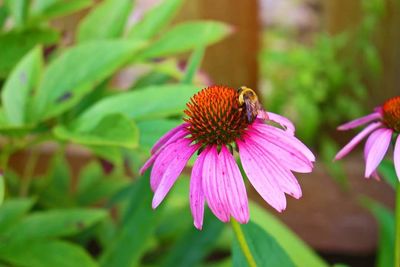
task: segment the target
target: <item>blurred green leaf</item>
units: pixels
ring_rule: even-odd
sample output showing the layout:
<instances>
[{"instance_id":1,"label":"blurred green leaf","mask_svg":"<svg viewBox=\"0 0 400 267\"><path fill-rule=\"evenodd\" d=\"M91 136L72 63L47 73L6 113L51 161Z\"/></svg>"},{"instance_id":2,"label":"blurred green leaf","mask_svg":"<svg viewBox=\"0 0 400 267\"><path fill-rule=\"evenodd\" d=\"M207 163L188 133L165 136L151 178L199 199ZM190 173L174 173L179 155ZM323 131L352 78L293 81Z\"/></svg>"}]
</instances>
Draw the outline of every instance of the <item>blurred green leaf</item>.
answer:
<instances>
[{"instance_id":1,"label":"blurred green leaf","mask_svg":"<svg viewBox=\"0 0 400 267\"><path fill-rule=\"evenodd\" d=\"M393 161L389 160L383 160L380 164L378 168L378 172L382 175L385 181L395 190L398 183L397 175L394 166Z\"/></svg>"},{"instance_id":2,"label":"blurred green leaf","mask_svg":"<svg viewBox=\"0 0 400 267\"><path fill-rule=\"evenodd\" d=\"M194 93L198 91L197 86L177 84L173 85L151 86L137 91L122 93L105 98L92 106L79 117L77 119L73 125L75 130L84 131L92 128L105 116L109 114L121 113L134 120L141 120L153 118L164 118L173 115L182 114L186 103Z\"/></svg>"},{"instance_id":3,"label":"blurred green leaf","mask_svg":"<svg viewBox=\"0 0 400 267\"><path fill-rule=\"evenodd\" d=\"M14 266L29 267L74 267L78 266L83 267L94 267L98 266L94 260L80 247L64 241L52 240L33 240L28 243L23 241L21 242L2 242L0 245L0 259Z\"/></svg>"},{"instance_id":4,"label":"blurred green leaf","mask_svg":"<svg viewBox=\"0 0 400 267\"><path fill-rule=\"evenodd\" d=\"M7 5L3 5L1 6L0 7L0 30L2 29L7 18L8 14L8 10L6 6Z\"/></svg>"},{"instance_id":5,"label":"blurred green leaf","mask_svg":"<svg viewBox=\"0 0 400 267\"><path fill-rule=\"evenodd\" d=\"M105 198L109 198L129 183L128 179L121 179L120 177L108 176L104 174L104 172L99 163L93 162L85 167L80 174L78 181L76 195L76 199L80 206L92 205Z\"/></svg>"},{"instance_id":6,"label":"blurred green leaf","mask_svg":"<svg viewBox=\"0 0 400 267\"><path fill-rule=\"evenodd\" d=\"M183 83L187 83L189 84L193 83L193 78L195 77L196 73L200 67L204 54L205 50L204 47L200 47L195 50L192 53L187 64L185 72L183 77L181 81Z\"/></svg>"},{"instance_id":7,"label":"blurred green leaf","mask_svg":"<svg viewBox=\"0 0 400 267\"><path fill-rule=\"evenodd\" d=\"M245 255L251 257L255 266L278 266L283 267L289 266L294 267L295 266L289 257L286 253L272 236L255 223L251 222L241 225L236 222L237 226L240 230L242 235L239 241L236 233L232 246L233 266L243 267L246 266L254 266L254 265L250 264L249 259ZM301 266L307 266L306 264Z\"/></svg>"},{"instance_id":8,"label":"blurred green leaf","mask_svg":"<svg viewBox=\"0 0 400 267\"><path fill-rule=\"evenodd\" d=\"M227 36L232 32L231 28L227 25L219 22L211 21L196 21L192 22L186 22L177 25L165 33L156 41L143 50L143 52L139 55L139 59L145 59L163 57L184 52L186 52L199 47L205 47L221 40Z\"/></svg>"},{"instance_id":9,"label":"blurred green leaf","mask_svg":"<svg viewBox=\"0 0 400 267\"><path fill-rule=\"evenodd\" d=\"M138 129L135 123L122 114L108 114L101 119L93 128L87 131L72 131L62 126L57 126L54 130L55 136L62 140L69 141L80 144L87 145L114 146L118 146L130 148L135 148L138 144L138 140L139 134Z\"/></svg>"},{"instance_id":10,"label":"blurred green leaf","mask_svg":"<svg viewBox=\"0 0 400 267\"><path fill-rule=\"evenodd\" d=\"M29 3L31 1L27 0L5 0L5 3L13 19L14 25L16 27L22 27L25 25Z\"/></svg>"},{"instance_id":11,"label":"blurred green leaf","mask_svg":"<svg viewBox=\"0 0 400 267\"><path fill-rule=\"evenodd\" d=\"M285 225L272 215L265 209L259 206L255 202L250 202L250 210L252 217L252 221L257 224L272 237L277 241L279 245L283 248L291 259L295 266L300 266L327 267L328 265L303 241Z\"/></svg>"},{"instance_id":12,"label":"blurred green leaf","mask_svg":"<svg viewBox=\"0 0 400 267\"><path fill-rule=\"evenodd\" d=\"M26 121L26 116L28 104L33 90L37 85L40 78L42 67L42 62L41 47L36 47L26 54L16 66L4 84L1 94L5 115L9 123L13 125L23 125Z\"/></svg>"},{"instance_id":13,"label":"blurred green leaf","mask_svg":"<svg viewBox=\"0 0 400 267\"><path fill-rule=\"evenodd\" d=\"M91 209L77 208L75 209L53 210L49 211L37 212L31 214L18 223L7 232L8 237L15 241L18 240L29 242L34 239L49 238L69 236L79 233L95 224L106 217L107 213L105 210L97 209Z\"/></svg>"},{"instance_id":14,"label":"blurred green leaf","mask_svg":"<svg viewBox=\"0 0 400 267\"><path fill-rule=\"evenodd\" d=\"M320 152L320 157L331 178L340 185L343 190L349 190L349 182L342 163L338 161L332 162L336 154L340 149L338 145L334 141L329 138L320 136L321 145Z\"/></svg>"},{"instance_id":15,"label":"blurred green leaf","mask_svg":"<svg viewBox=\"0 0 400 267\"><path fill-rule=\"evenodd\" d=\"M0 205L3 204L5 192L5 185L3 173L0 173Z\"/></svg>"},{"instance_id":16,"label":"blurred green leaf","mask_svg":"<svg viewBox=\"0 0 400 267\"><path fill-rule=\"evenodd\" d=\"M304 94L296 96L293 100L296 108L300 117L297 121L298 122L298 126L296 130L298 135L300 136L302 140L308 144L312 143L317 133L317 129L319 128L320 120L320 113L318 108L307 95Z\"/></svg>"},{"instance_id":17,"label":"blurred green leaf","mask_svg":"<svg viewBox=\"0 0 400 267\"><path fill-rule=\"evenodd\" d=\"M34 120L42 119L46 119L61 113L75 104L97 84L123 66L134 54L138 49L142 47L142 43L123 41L98 41L81 44L67 50L60 56L50 63L45 72L41 85L35 98Z\"/></svg>"},{"instance_id":18,"label":"blurred green leaf","mask_svg":"<svg viewBox=\"0 0 400 267\"><path fill-rule=\"evenodd\" d=\"M5 201L0 207L0 232L3 233L16 224L29 210L33 205L34 203L33 199L12 199Z\"/></svg>"},{"instance_id":19,"label":"blurred green leaf","mask_svg":"<svg viewBox=\"0 0 400 267\"><path fill-rule=\"evenodd\" d=\"M129 39L137 40L148 39L152 37L170 22L181 6L183 1L184 0L166 0L161 3L145 14L143 18L131 28L128 34Z\"/></svg>"},{"instance_id":20,"label":"blurred green leaf","mask_svg":"<svg viewBox=\"0 0 400 267\"><path fill-rule=\"evenodd\" d=\"M80 23L78 29L77 36L78 42L83 42L91 40L108 39L119 37L123 32L125 26L129 15L131 12L133 5L133 0L105 0L97 5Z\"/></svg>"},{"instance_id":21,"label":"blurred green leaf","mask_svg":"<svg viewBox=\"0 0 400 267\"><path fill-rule=\"evenodd\" d=\"M374 216L378 223L379 227L379 239L377 256L376 261L376 266L379 267L394 266L394 249L393 251L395 240L395 219L393 213L382 205L374 200L366 197L361 198L361 204L369 210Z\"/></svg>"},{"instance_id":22,"label":"blurred green leaf","mask_svg":"<svg viewBox=\"0 0 400 267\"><path fill-rule=\"evenodd\" d=\"M205 213L204 227L201 231L197 229L192 225L185 231L184 235L175 242L171 250L168 251L167 256L161 265L165 267L192 266L198 266L212 249L214 244L218 238L224 226L210 211Z\"/></svg>"},{"instance_id":23,"label":"blurred green leaf","mask_svg":"<svg viewBox=\"0 0 400 267\"><path fill-rule=\"evenodd\" d=\"M148 172L148 173L135 182L134 187L128 207L125 213L120 227L113 241L109 246L105 248L104 252L100 258L101 266L119 267L138 266L141 258L145 252L157 225L157 223L161 206L156 211L151 209L152 193L148 184L149 178Z\"/></svg>"},{"instance_id":24,"label":"blurred green leaf","mask_svg":"<svg viewBox=\"0 0 400 267\"><path fill-rule=\"evenodd\" d=\"M56 17L65 16L91 6L94 2L91 0L36 0L32 2L30 10L30 19L35 22L43 20L47 20Z\"/></svg>"},{"instance_id":25,"label":"blurred green leaf","mask_svg":"<svg viewBox=\"0 0 400 267\"><path fill-rule=\"evenodd\" d=\"M6 77L9 73L25 54L29 52L32 48L39 44L46 45L53 44L57 42L59 38L59 34L55 31L50 29L30 29L19 32L15 32L13 31L1 34L0 35L0 78Z\"/></svg>"},{"instance_id":26,"label":"blurred green leaf","mask_svg":"<svg viewBox=\"0 0 400 267\"><path fill-rule=\"evenodd\" d=\"M146 120L138 122L138 126L140 135L139 141L140 139L140 145L144 147L151 148L159 138L173 128L177 126L183 122L179 120L167 120L163 119L165 120Z\"/></svg>"}]
</instances>

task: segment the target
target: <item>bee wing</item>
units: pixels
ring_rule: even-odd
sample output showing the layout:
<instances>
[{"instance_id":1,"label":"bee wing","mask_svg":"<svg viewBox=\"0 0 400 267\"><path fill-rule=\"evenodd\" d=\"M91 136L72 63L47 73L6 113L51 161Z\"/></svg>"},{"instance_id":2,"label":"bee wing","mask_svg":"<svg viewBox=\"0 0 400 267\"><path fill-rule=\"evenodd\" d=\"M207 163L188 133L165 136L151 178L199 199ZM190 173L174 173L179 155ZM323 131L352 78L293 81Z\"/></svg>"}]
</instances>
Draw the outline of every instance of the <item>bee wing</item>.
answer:
<instances>
[{"instance_id":1,"label":"bee wing","mask_svg":"<svg viewBox=\"0 0 400 267\"><path fill-rule=\"evenodd\" d=\"M250 99L245 99L245 101L247 119L250 123L251 122L257 117L258 111L260 108L260 106L258 102L251 101Z\"/></svg>"}]
</instances>

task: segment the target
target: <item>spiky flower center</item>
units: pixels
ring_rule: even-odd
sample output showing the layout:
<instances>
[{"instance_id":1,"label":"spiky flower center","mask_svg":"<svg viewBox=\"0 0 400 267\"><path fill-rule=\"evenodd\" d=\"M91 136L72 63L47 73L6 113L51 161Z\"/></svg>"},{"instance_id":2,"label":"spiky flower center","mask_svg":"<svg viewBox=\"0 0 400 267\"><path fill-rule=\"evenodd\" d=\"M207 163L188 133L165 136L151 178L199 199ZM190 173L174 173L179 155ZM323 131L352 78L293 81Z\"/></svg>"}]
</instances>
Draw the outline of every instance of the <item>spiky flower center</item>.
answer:
<instances>
[{"instance_id":1,"label":"spiky flower center","mask_svg":"<svg viewBox=\"0 0 400 267\"><path fill-rule=\"evenodd\" d=\"M400 132L400 96L398 96L390 99L385 102L383 106L383 115L385 124L397 132Z\"/></svg>"},{"instance_id":2,"label":"spiky flower center","mask_svg":"<svg viewBox=\"0 0 400 267\"><path fill-rule=\"evenodd\" d=\"M202 144L217 144L215 145L229 144L240 138L247 127L248 123L245 118L245 111L240 106L238 99L239 95L235 89L223 86L212 86L202 90L192 97L190 102L187 105L185 113L188 117L184 120L190 124L189 129L193 140Z\"/></svg>"}]
</instances>

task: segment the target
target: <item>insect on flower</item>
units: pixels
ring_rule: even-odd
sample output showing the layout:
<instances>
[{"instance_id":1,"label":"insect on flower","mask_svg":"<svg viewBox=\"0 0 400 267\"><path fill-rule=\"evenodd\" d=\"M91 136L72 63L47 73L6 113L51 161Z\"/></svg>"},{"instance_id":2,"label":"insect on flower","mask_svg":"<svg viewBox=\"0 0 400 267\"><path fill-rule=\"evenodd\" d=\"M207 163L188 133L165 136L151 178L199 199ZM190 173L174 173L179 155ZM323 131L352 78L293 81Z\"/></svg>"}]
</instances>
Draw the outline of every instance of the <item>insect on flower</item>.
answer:
<instances>
[{"instance_id":1,"label":"insect on flower","mask_svg":"<svg viewBox=\"0 0 400 267\"><path fill-rule=\"evenodd\" d=\"M234 156L237 151L244 170L250 182L263 199L281 213L286 207L286 200L285 193L299 199L302 194L300 186L292 171L304 173L311 172L315 158L312 152L300 141L294 135L295 129L293 124L285 117L262 110L255 92L245 86L238 90L223 86L212 86L202 90L193 96L187 106L185 113L184 123L171 130L158 140L151 150L151 156L141 169L140 173L144 173L151 165L150 184L154 193L152 207L156 208L163 200L175 182L190 158L197 150L198 156L192 169L190 184L190 205L195 227L201 230L203 223L204 208L205 202L217 218L224 222L228 222L231 216L241 223L248 223L249 217L248 200L244 181Z\"/></svg>"},{"instance_id":2,"label":"insect on flower","mask_svg":"<svg viewBox=\"0 0 400 267\"><path fill-rule=\"evenodd\" d=\"M346 145L339 151L335 157L335 160L341 159L346 155L367 136L369 135L364 148L364 157L366 162L365 177L367 178L372 177L379 179L376 169L386 154L393 136L395 140L394 153L394 163L397 176L400 181L400 96L399 96L388 99L382 106L375 108L373 113L346 123L338 127L338 130L349 130L368 123L368 126L359 133Z\"/></svg>"}]
</instances>

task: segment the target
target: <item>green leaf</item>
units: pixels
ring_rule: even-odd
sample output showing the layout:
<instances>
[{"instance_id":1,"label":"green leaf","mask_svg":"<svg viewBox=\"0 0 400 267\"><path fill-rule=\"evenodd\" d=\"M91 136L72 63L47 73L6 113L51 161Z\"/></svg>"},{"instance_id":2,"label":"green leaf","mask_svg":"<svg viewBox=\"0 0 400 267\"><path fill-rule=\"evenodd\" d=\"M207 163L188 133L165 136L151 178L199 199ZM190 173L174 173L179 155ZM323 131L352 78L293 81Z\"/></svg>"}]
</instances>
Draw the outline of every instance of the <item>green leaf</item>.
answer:
<instances>
[{"instance_id":1,"label":"green leaf","mask_svg":"<svg viewBox=\"0 0 400 267\"><path fill-rule=\"evenodd\" d=\"M159 138L173 128L177 126L182 123L182 121L176 120L167 120L163 119L165 120L146 120L138 122L138 126L140 135L139 141L140 139L140 145L144 147L151 148Z\"/></svg>"},{"instance_id":2,"label":"green leaf","mask_svg":"<svg viewBox=\"0 0 400 267\"><path fill-rule=\"evenodd\" d=\"M64 241L52 240L35 240L28 242L2 242L0 246L0 259L14 266L29 267L49 267L53 266L62 267L74 267L78 266L83 267L94 267L98 266L94 260L87 254L87 252L80 247Z\"/></svg>"},{"instance_id":3,"label":"green leaf","mask_svg":"<svg viewBox=\"0 0 400 267\"><path fill-rule=\"evenodd\" d=\"M182 6L183 0L168 0L164 1L144 15L145 16L129 30L128 37L131 39L137 40L148 39L152 37L157 33L170 22L181 6Z\"/></svg>"},{"instance_id":4,"label":"green leaf","mask_svg":"<svg viewBox=\"0 0 400 267\"><path fill-rule=\"evenodd\" d=\"M176 85L150 86L137 91L122 93L103 99L91 107L79 117L73 124L75 130L84 131L88 129L92 129L103 117L109 114L121 113L134 120L141 120L153 118L164 118L173 115L183 114L181 112L185 109L185 105L192 95L198 91L197 87L192 85L186 85L178 84Z\"/></svg>"},{"instance_id":5,"label":"green leaf","mask_svg":"<svg viewBox=\"0 0 400 267\"><path fill-rule=\"evenodd\" d=\"M93 4L93 0L36 0L32 2L30 10L30 21L36 22L44 20L48 20L52 18L69 15L70 14L88 7Z\"/></svg>"},{"instance_id":6,"label":"green leaf","mask_svg":"<svg viewBox=\"0 0 400 267\"><path fill-rule=\"evenodd\" d=\"M48 45L53 44L57 42L59 38L59 34L55 31L50 29L32 29L19 32L8 32L0 35L0 78L6 77L16 64L20 61L22 57L38 44Z\"/></svg>"},{"instance_id":7,"label":"green leaf","mask_svg":"<svg viewBox=\"0 0 400 267\"><path fill-rule=\"evenodd\" d=\"M192 54L189 60L183 77L181 82L189 84L193 83L193 79L195 76L197 71L200 67L202 59L203 59L205 50L204 47L198 47Z\"/></svg>"},{"instance_id":8,"label":"green leaf","mask_svg":"<svg viewBox=\"0 0 400 267\"><path fill-rule=\"evenodd\" d=\"M118 37L122 34L127 21L128 17L131 12L133 5L133 0L106 0L102 2L83 19L80 24L78 28L77 38L79 42L89 41L90 40L109 39Z\"/></svg>"},{"instance_id":9,"label":"green leaf","mask_svg":"<svg viewBox=\"0 0 400 267\"><path fill-rule=\"evenodd\" d=\"M256 204L254 202L250 202L250 210L252 217L252 221L257 224L272 237L277 241L279 245L283 248L291 259L295 266L300 266L326 267L329 265L323 261L317 254L298 237L285 225L276 218L270 214L267 210L260 207Z\"/></svg>"},{"instance_id":10,"label":"green leaf","mask_svg":"<svg viewBox=\"0 0 400 267\"><path fill-rule=\"evenodd\" d=\"M143 44L138 42L118 41L98 41L81 44L67 50L59 57L52 62L45 71L42 83L35 98L34 119L46 119L61 113L75 104L97 84L99 83L125 64Z\"/></svg>"},{"instance_id":11,"label":"green leaf","mask_svg":"<svg viewBox=\"0 0 400 267\"><path fill-rule=\"evenodd\" d=\"M69 236L79 233L97 223L106 217L108 213L104 210L98 209L88 209L78 208L76 209L53 210L41 212L35 212L28 216L9 230L6 234L13 240L28 240L44 238L49 238Z\"/></svg>"},{"instance_id":12,"label":"green leaf","mask_svg":"<svg viewBox=\"0 0 400 267\"><path fill-rule=\"evenodd\" d=\"M42 56L40 47L35 47L25 56L21 60L14 69L6 81L1 93L2 101L6 118L11 125L23 125L26 121L26 116L28 104L34 87L36 87L39 81L42 68Z\"/></svg>"},{"instance_id":13,"label":"green leaf","mask_svg":"<svg viewBox=\"0 0 400 267\"><path fill-rule=\"evenodd\" d=\"M189 51L199 47L205 47L221 40L230 34L232 30L228 25L219 22L211 21L197 21L193 22L186 22L177 25L161 36L158 40L154 42L145 49L143 51L139 56L140 59L145 59L163 57L171 55Z\"/></svg>"},{"instance_id":14,"label":"green leaf","mask_svg":"<svg viewBox=\"0 0 400 267\"><path fill-rule=\"evenodd\" d=\"M5 4L6 4L10 13L13 18L14 26L18 27L22 27L25 25L29 3L29 1L27 0L5 0Z\"/></svg>"},{"instance_id":15,"label":"green leaf","mask_svg":"<svg viewBox=\"0 0 400 267\"><path fill-rule=\"evenodd\" d=\"M121 114L110 114L103 117L94 128L87 131L73 131L69 130L63 126L57 126L54 130L55 136L62 140L71 141L75 143L86 145L113 146L119 146L129 148L133 148L137 146L139 133L136 124L131 120Z\"/></svg>"},{"instance_id":16,"label":"green leaf","mask_svg":"<svg viewBox=\"0 0 400 267\"><path fill-rule=\"evenodd\" d=\"M233 266L279 266L284 267L288 266L293 267L295 266L289 257L273 237L256 224L252 222L242 225L234 221L235 225L233 227L237 228L235 231L235 238L232 246ZM236 231L241 231L239 236ZM309 266L304 264L301 266Z\"/></svg>"},{"instance_id":17,"label":"green leaf","mask_svg":"<svg viewBox=\"0 0 400 267\"><path fill-rule=\"evenodd\" d=\"M134 185L134 189L132 193L131 198L120 227L113 242L106 247L103 254L100 259L101 265L105 267L108 266L112 267L115 266L121 267L138 266L140 259L146 250L154 233L160 213L160 207L156 211L151 209L151 205L152 193L148 183L149 177L148 172L145 176L140 178Z\"/></svg>"},{"instance_id":18,"label":"green leaf","mask_svg":"<svg viewBox=\"0 0 400 267\"><path fill-rule=\"evenodd\" d=\"M0 173L0 205L2 204L4 200L5 190L5 186L4 177L2 173Z\"/></svg>"},{"instance_id":19,"label":"green leaf","mask_svg":"<svg viewBox=\"0 0 400 267\"><path fill-rule=\"evenodd\" d=\"M168 251L167 256L161 265L165 267L192 266L198 266L211 250L214 244L218 238L224 226L224 224L217 220L211 212L207 212L205 216L204 225L204 230L199 231L191 224L182 237L177 240L170 251Z\"/></svg>"},{"instance_id":20,"label":"green leaf","mask_svg":"<svg viewBox=\"0 0 400 267\"><path fill-rule=\"evenodd\" d=\"M394 249L393 251L395 240L395 219L393 213L382 205L374 200L364 197L360 200L362 205L368 209L374 216L378 223L379 229L379 242L376 262L376 266L379 267L394 266Z\"/></svg>"},{"instance_id":21,"label":"green leaf","mask_svg":"<svg viewBox=\"0 0 400 267\"><path fill-rule=\"evenodd\" d=\"M11 199L13 200L8 200L3 203L4 204L0 206L0 232L2 233L6 231L10 228L14 226L28 211L32 207L34 203L33 199Z\"/></svg>"},{"instance_id":22,"label":"green leaf","mask_svg":"<svg viewBox=\"0 0 400 267\"><path fill-rule=\"evenodd\" d=\"M383 160L379 166L378 168L380 175L381 173L383 177L386 182L395 190L398 183L397 175L395 170L393 162L389 160Z\"/></svg>"},{"instance_id":23,"label":"green leaf","mask_svg":"<svg viewBox=\"0 0 400 267\"><path fill-rule=\"evenodd\" d=\"M5 22L6 22L8 15L8 10L6 6L5 5L1 5L3 6L0 6L0 31L3 27Z\"/></svg>"}]
</instances>

